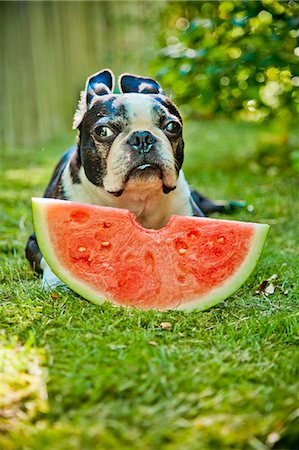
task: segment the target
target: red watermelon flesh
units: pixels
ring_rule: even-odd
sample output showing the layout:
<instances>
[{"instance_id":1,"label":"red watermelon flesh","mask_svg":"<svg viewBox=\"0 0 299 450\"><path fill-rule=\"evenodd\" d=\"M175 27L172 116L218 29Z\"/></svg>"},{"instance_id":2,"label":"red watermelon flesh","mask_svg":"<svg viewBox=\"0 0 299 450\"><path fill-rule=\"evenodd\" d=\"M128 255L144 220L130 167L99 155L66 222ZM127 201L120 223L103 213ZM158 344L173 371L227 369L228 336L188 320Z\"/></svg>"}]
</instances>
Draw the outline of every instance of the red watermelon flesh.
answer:
<instances>
[{"instance_id":1,"label":"red watermelon flesh","mask_svg":"<svg viewBox=\"0 0 299 450\"><path fill-rule=\"evenodd\" d=\"M254 268L261 253L268 230L268 225L215 219L178 216L172 216L164 228L157 230L143 228L129 211L108 207L102 207L60 200L33 198L33 217L37 239L44 257L52 270L65 284L85 298L95 303L101 303L106 299L120 305L137 307L145 309L153 308L161 310L172 309L205 309L218 303L230 295L243 284Z\"/></svg>"}]
</instances>

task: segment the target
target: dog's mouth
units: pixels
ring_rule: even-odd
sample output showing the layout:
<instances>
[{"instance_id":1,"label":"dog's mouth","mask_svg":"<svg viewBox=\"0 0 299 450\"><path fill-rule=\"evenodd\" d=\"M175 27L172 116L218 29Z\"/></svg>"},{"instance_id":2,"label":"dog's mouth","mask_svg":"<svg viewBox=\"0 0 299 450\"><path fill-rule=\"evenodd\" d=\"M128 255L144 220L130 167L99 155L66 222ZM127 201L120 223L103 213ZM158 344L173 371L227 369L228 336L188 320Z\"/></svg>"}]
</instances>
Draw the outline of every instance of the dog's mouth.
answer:
<instances>
[{"instance_id":1,"label":"dog's mouth","mask_svg":"<svg viewBox=\"0 0 299 450\"><path fill-rule=\"evenodd\" d=\"M155 177L163 181L163 171L158 165L149 163L145 163L135 167L131 169L126 177L125 182L125 186L128 181L132 179L138 181L145 181L151 178ZM176 186L172 187L167 186L163 182L163 194L167 194L176 188ZM117 191L107 191L111 194L117 197L119 197L123 194L124 188Z\"/></svg>"},{"instance_id":2,"label":"dog's mouth","mask_svg":"<svg viewBox=\"0 0 299 450\"><path fill-rule=\"evenodd\" d=\"M156 176L161 179L162 179L162 170L157 165L149 163L145 163L134 168L129 172L127 177L126 178L126 182L131 178L136 178L141 179Z\"/></svg>"}]
</instances>

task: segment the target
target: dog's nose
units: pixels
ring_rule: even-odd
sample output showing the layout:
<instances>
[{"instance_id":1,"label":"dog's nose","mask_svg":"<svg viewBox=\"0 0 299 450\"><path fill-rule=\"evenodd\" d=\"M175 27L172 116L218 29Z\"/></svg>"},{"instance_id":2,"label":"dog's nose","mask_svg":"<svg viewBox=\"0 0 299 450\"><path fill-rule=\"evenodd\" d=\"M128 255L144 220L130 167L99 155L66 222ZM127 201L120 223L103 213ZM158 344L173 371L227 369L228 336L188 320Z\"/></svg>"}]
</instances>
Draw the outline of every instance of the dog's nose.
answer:
<instances>
[{"instance_id":1,"label":"dog's nose","mask_svg":"<svg viewBox=\"0 0 299 450\"><path fill-rule=\"evenodd\" d=\"M154 143L155 143L156 139L149 131L134 131L136 132L132 132L128 139L128 142L131 147L135 150L136 150L141 153L145 153L149 152L152 148Z\"/></svg>"}]
</instances>

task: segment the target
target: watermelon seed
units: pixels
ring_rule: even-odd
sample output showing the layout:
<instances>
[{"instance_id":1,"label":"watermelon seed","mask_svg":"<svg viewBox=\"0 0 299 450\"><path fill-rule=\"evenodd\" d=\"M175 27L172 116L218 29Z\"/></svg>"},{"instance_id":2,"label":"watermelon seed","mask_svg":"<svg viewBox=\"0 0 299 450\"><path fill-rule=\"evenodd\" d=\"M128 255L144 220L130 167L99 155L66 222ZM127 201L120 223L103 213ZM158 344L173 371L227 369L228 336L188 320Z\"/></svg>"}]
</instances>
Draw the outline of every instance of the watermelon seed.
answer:
<instances>
[{"instance_id":1,"label":"watermelon seed","mask_svg":"<svg viewBox=\"0 0 299 450\"><path fill-rule=\"evenodd\" d=\"M102 247L109 247L110 246L110 242L108 241L103 242L101 243Z\"/></svg>"},{"instance_id":2,"label":"watermelon seed","mask_svg":"<svg viewBox=\"0 0 299 450\"><path fill-rule=\"evenodd\" d=\"M125 261L129 263L134 261L135 259L133 254L129 253L125 255Z\"/></svg>"},{"instance_id":3,"label":"watermelon seed","mask_svg":"<svg viewBox=\"0 0 299 450\"><path fill-rule=\"evenodd\" d=\"M153 254L149 251L147 253L146 251L145 258L144 256L146 266L153 270L155 269L155 259Z\"/></svg>"},{"instance_id":4,"label":"watermelon seed","mask_svg":"<svg viewBox=\"0 0 299 450\"><path fill-rule=\"evenodd\" d=\"M200 236L200 232L197 230L190 230L187 234L188 238L192 240L193 240L199 237Z\"/></svg>"},{"instance_id":5,"label":"watermelon seed","mask_svg":"<svg viewBox=\"0 0 299 450\"><path fill-rule=\"evenodd\" d=\"M78 250L80 252L85 252L86 251L86 247L79 247Z\"/></svg>"},{"instance_id":6,"label":"watermelon seed","mask_svg":"<svg viewBox=\"0 0 299 450\"><path fill-rule=\"evenodd\" d=\"M109 222L104 221L103 226L103 228L111 228L112 224Z\"/></svg>"},{"instance_id":7,"label":"watermelon seed","mask_svg":"<svg viewBox=\"0 0 299 450\"><path fill-rule=\"evenodd\" d=\"M187 278L183 275L179 275L178 274L177 279L179 282L179 283L183 283L181 284L185 283L186 279Z\"/></svg>"},{"instance_id":8,"label":"watermelon seed","mask_svg":"<svg viewBox=\"0 0 299 450\"><path fill-rule=\"evenodd\" d=\"M186 251L188 247L187 243L182 239L181 238L177 238L176 240L175 238L174 244L176 249L180 254L184 254Z\"/></svg>"},{"instance_id":9,"label":"watermelon seed","mask_svg":"<svg viewBox=\"0 0 299 450\"><path fill-rule=\"evenodd\" d=\"M186 254L187 250L183 248L180 248L178 251L178 253L182 255L185 254Z\"/></svg>"},{"instance_id":10,"label":"watermelon seed","mask_svg":"<svg viewBox=\"0 0 299 450\"><path fill-rule=\"evenodd\" d=\"M89 218L89 214L83 211L79 211L81 210L77 211L73 211L70 215L70 220L77 223L85 223Z\"/></svg>"}]
</instances>

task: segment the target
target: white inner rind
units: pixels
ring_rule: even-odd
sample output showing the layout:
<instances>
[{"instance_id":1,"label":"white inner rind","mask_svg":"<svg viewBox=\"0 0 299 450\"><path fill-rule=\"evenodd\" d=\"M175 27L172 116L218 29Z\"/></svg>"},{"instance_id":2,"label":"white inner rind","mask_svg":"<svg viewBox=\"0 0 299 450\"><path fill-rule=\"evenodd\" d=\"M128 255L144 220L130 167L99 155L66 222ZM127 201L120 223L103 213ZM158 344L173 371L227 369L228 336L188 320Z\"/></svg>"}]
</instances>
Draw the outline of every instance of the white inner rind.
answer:
<instances>
[{"instance_id":1,"label":"white inner rind","mask_svg":"<svg viewBox=\"0 0 299 450\"><path fill-rule=\"evenodd\" d=\"M55 252L50 244L51 240L45 213L47 206L53 202L57 205L61 204L62 208L65 201L59 200L40 198L32 198L33 219L38 243L41 251L45 259L55 274L68 286L83 297L96 304L101 304L107 300L113 301L113 299L109 298L106 292L95 289L74 277L71 271L62 265L57 257ZM252 238L249 251L246 257L236 272L228 278L220 286L213 288L207 294L196 297L185 303L176 304L176 306L172 309L190 310L194 309L203 310L207 309L217 304L231 295L245 282L254 269L261 254L269 229L269 225L253 223L254 235Z\"/></svg>"}]
</instances>

